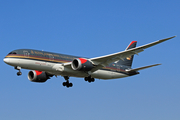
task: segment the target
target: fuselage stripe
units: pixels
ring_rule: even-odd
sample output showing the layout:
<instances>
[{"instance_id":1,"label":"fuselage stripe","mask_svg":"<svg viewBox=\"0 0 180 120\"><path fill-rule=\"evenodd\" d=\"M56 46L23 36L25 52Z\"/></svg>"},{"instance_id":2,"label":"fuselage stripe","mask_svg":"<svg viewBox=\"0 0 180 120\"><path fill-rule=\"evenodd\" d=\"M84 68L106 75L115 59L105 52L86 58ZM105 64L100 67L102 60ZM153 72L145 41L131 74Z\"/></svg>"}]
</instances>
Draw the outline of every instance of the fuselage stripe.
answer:
<instances>
[{"instance_id":1,"label":"fuselage stripe","mask_svg":"<svg viewBox=\"0 0 180 120\"><path fill-rule=\"evenodd\" d=\"M57 59L52 59L44 57L34 56L32 56L28 55L30 56L18 55L9 55L5 57L8 58L15 58L26 59L39 60L47 62L61 63L63 63L72 62L70 61Z\"/></svg>"}]
</instances>

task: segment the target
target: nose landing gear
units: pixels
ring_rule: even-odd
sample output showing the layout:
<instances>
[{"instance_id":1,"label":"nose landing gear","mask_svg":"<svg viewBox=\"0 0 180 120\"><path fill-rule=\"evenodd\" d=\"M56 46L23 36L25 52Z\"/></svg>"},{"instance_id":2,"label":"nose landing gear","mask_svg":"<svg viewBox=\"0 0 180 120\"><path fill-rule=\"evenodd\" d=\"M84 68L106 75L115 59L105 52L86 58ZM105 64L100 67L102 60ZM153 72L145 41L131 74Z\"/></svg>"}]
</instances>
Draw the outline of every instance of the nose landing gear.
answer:
<instances>
[{"instance_id":1,"label":"nose landing gear","mask_svg":"<svg viewBox=\"0 0 180 120\"><path fill-rule=\"evenodd\" d=\"M19 71L18 73L17 71L17 76L23 75L22 74L21 70L20 72L21 68L22 67L17 66L13 68L15 68L15 69Z\"/></svg>"}]
</instances>

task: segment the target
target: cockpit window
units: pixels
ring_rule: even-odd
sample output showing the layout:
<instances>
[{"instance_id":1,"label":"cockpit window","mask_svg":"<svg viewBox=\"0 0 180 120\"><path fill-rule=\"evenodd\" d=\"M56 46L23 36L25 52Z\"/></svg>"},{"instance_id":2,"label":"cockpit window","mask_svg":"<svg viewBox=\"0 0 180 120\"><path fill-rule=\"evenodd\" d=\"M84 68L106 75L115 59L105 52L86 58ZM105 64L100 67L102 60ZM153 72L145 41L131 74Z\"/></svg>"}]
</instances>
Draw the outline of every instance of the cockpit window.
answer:
<instances>
[{"instance_id":1,"label":"cockpit window","mask_svg":"<svg viewBox=\"0 0 180 120\"><path fill-rule=\"evenodd\" d=\"M11 52L7 55L12 54L18 54L15 52Z\"/></svg>"}]
</instances>

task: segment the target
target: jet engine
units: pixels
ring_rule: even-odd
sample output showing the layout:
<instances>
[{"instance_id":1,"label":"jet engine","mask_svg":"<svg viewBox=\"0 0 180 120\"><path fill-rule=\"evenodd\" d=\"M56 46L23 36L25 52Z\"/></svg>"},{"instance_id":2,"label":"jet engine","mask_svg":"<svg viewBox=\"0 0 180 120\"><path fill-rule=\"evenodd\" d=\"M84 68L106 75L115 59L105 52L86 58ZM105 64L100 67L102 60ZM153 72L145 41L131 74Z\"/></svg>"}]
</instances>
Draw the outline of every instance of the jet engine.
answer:
<instances>
[{"instance_id":1,"label":"jet engine","mask_svg":"<svg viewBox=\"0 0 180 120\"><path fill-rule=\"evenodd\" d=\"M85 71L88 71L92 69L94 67L91 61L88 60L83 58L76 58L72 61L71 66L73 70Z\"/></svg>"},{"instance_id":2,"label":"jet engine","mask_svg":"<svg viewBox=\"0 0 180 120\"><path fill-rule=\"evenodd\" d=\"M29 71L28 75L28 79L33 82L46 82L48 78L49 80L50 78L49 74L48 76L46 72L42 71Z\"/></svg>"}]
</instances>

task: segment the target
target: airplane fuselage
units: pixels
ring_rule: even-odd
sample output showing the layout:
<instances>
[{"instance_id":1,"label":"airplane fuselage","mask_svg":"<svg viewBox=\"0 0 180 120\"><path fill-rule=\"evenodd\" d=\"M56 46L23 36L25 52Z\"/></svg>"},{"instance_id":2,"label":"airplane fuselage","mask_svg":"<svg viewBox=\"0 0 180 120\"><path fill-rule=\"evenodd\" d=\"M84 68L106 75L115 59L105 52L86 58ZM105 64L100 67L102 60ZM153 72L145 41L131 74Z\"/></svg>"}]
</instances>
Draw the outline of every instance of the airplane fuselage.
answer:
<instances>
[{"instance_id":1,"label":"airplane fuselage","mask_svg":"<svg viewBox=\"0 0 180 120\"><path fill-rule=\"evenodd\" d=\"M45 71L50 74L55 75L67 76L80 77L88 77L89 75L90 74L84 71L76 71L70 68L68 70L67 66L66 69L63 65L67 63L72 62L74 58L79 58L81 57L62 54L55 53L42 51L29 49L17 49L19 50L15 50L8 54L4 59L4 61L8 64L12 66L19 66L22 68L32 70ZM96 71L91 74L91 75L93 78L104 79L111 79L127 77L136 74L131 74L127 72L126 71L127 68L116 63L112 63L107 66L103 67L103 68Z\"/></svg>"}]
</instances>

